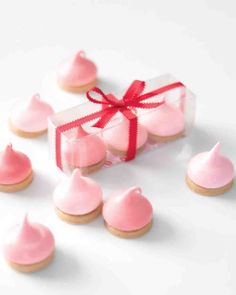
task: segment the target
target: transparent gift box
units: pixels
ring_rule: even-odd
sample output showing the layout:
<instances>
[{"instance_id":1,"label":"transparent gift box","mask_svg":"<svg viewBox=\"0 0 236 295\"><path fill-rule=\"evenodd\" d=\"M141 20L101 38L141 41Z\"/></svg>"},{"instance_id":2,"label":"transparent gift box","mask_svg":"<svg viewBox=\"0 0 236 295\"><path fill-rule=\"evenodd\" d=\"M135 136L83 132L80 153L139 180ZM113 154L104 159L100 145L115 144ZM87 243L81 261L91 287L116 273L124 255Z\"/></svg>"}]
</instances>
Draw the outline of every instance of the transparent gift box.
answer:
<instances>
[{"instance_id":1,"label":"transparent gift box","mask_svg":"<svg viewBox=\"0 0 236 295\"><path fill-rule=\"evenodd\" d=\"M71 173L75 168L79 168L83 174L88 174L116 164L125 161L130 141L130 120L127 119L122 112L118 111L112 116L107 124L101 128L93 127L100 117L90 120L91 114L97 114L104 108L103 104L88 102L52 115L49 119L48 133L49 137L50 153L56 165L66 173ZM193 125L194 119L196 98L194 94L183 83L181 87L177 87L153 96L141 102L145 103L150 103L163 102L160 106L152 108L132 107L128 107L129 111L136 115L137 119L136 140L136 152L135 156L138 157L140 153L144 153L165 143L177 140L188 135ZM142 94L148 93L179 81L170 74L167 74L145 81L145 88ZM119 101L123 96L125 92L117 95L113 94Z\"/></svg>"}]
</instances>

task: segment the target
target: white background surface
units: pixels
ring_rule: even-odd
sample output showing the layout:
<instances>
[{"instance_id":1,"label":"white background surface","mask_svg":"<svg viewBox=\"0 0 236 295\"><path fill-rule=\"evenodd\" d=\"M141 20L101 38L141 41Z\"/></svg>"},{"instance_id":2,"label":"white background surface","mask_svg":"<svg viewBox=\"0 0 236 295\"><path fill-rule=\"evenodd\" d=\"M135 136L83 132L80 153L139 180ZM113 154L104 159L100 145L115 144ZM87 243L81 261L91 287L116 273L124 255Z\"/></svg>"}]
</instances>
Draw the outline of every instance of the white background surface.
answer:
<instances>
[{"instance_id":1,"label":"white background surface","mask_svg":"<svg viewBox=\"0 0 236 295\"><path fill-rule=\"evenodd\" d=\"M193 193L185 186L184 179L187 162L193 154L211 148L217 141L221 141L223 152L236 163L235 151L236 145L236 119L235 112L236 90L235 85L236 73L235 44L236 12L235 1L201 0L195 1L31 1L0 1L0 118L1 122L0 137L1 149L7 142L12 141L15 148L24 151L31 157L35 173L35 180L27 190L13 194L0 194L0 239L2 240L8 228L22 219L27 210L32 220L47 224L55 234L57 249L55 260L48 268L40 272L28 275L16 273L6 266L4 259L0 257L0 294L8 295L17 293L32 294L98 294L122 294L197 295L201 294L236 295L236 187L223 196L212 198L202 197ZM51 199L53 189L62 176L48 161L47 137L31 140L18 138L8 132L6 123L10 107L16 98L28 98L35 92L39 91L44 99L50 101L56 110L79 103L83 98L66 94L58 90L54 83L50 84L51 73L66 56L78 49L83 49L98 64L102 89L115 90L125 87L134 79L146 79L160 73L171 72L190 87L198 95L198 105L195 128L190 138L178 141L139 157L135 161L104 170L93 176L104 188L105 197L114 190L135 185L141 186L145 195L150 198L155 210L154 226L150 233L138 240L126 240L115 238L104 229L102 218L86 226L74 226L63 223L55 216Z\"/></svg>"}]
</instances>

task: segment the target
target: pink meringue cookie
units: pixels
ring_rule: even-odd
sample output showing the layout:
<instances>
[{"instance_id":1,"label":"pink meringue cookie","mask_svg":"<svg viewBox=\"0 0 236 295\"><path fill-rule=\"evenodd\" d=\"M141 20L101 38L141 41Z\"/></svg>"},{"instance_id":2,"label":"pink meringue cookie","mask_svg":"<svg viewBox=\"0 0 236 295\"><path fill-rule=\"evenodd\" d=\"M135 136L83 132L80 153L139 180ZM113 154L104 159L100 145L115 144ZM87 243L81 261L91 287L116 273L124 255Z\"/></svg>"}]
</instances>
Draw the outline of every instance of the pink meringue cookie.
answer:
<instances>
[{"instance_id":1,"label":"pink meringue cookie","mask_svg":"<svg viewBox=\"0 0 236 295\"><path fill-rule=\"evenodd\" d=\"M4 151L0 152L0 191L9 192L20 190L28 186L32 182L33 176L31 161L24 153L17 151L13 149L11 144L6 146Z\"/></svg>"},{"instance_id":2,"label":"pink meringue cookie","mask_svg":"<svg viewBox=\"0 0 236 295\"><path fill-rule=\"evenodd\" d=\"M84 51L79 51L75 56L61 66L58 73L58 82L61 87L66 90L71 91L85 92L87 91L96 85L97 75L97 69L94 63L86 58Z\"/></svg>"},{"instance_id":3,"label":"pink meringue cookie","mask_svg":"<svg viewBox=\"0 0 236 295\"><path fill-rule=\"evenodd\" d=\"M66 165L73 169L79 167L82 173L87 174L95 171L101 168L105 162L106 154L106 146L102 139L98 136L94 134L90 134L85 131L80 125L73 134L68 136L68 138L62 148L62 158Z\"/></svg>"},{"instance_id":4,"label":"pink meringue cookie","mask_svg":"<svg viewBox=\"0 0 236 295\"><path fill-rule=\"evenodd\" d=\"M182 111L178 108L170 103L164 100L163 104L156 108L156 110L146 114L140 117L140 121L146 128L148 132L151 139L158 142L164 142L174 140L182 136L184 131L185 123L184 115Z\"/></svg>"},{"instance_id":5,"label":"pink meringue cookie","mask_svg":"<svg viewBox=\"0 0 236 295\"><path fill-rule=\"evenodd\" d=\"M46 132L48 127L47 120L49 116L53 114L53 110L51 106L47 103L45 101L41 100L39 94L35 94L26 105L22 104L21 106L14 108L10 117L10 129L15 133L20 136L27 137L33 137L38 136Z\"/></svg>"},{"instance_id":6,"label":"pink meringue cookie","mask_svg":"<svg viewBox=\"0 0 236 295\"><path fill-rule=\"evenodd\" d=\"M229 189L232 185L234 176L234 168L232 162L227 158L220 153L220 143L218 143L209 151L200 153L194 156L189 163L187 172L187 176L186 180L190 188L197 192L201 194L208 195L215 195L223 193Z\"/></svg>"},{"instance_id":7,"label":"pink meringue cookie","mask_svg":"<svg viewBox=\"0 0 236 295\"><path fill-rule=\"evenodd\" d=\"M109 150L114 154L117 155L122 156L126 154L128 148L129 136L129 123L128 119L124 118L122 118L119 124L116 125L103 131L103 137L108 146ZM145 144L147 140L148 135L146 129L140 124L138 124L137 133L137 141L136 146L137 150L141 149Z\"/></svg>"},{"instance_id":8,"label":"pink meringue cookie","mask_svg":"<svg viewBox=\"0 0 236 295\"><path fill-rule=\"evenodd\" d=\"M27 216L26 216L21 226L14 227L8 235L4 244L4 255L6 259L13 268L19 271L26 272L30 272L38 270L46 266L52 259L55 246L54 238L50 230L46 227L40 224L36 223L30 223L28 220Z\"/></svg>"},{"instance_id":9,"label":"pink meringue cookie","mask_svg":"<svg viewBox=\"0 0 236 295\"><path fill-rule=\"evenodd\" d=\"M91 221L95 218L101 213L102 203L102 189L96 182L91 179L87 177L82 176L79 169L75 169L70 177L66 181L59 184L55 190L53 195L54 203L56 207L56 211L59 217L68 222L75 223L86 223Z\"/></svg>"},{"instance_id":10,"label":"pink meringue cookie","mask_svg":"<svg viewBox=\"0 0 236 295\"><path fill-rule=\"evenodd\" d=\"M152 205L150 203L142 194L141 188L136 187L132 187L121 194L115 195L106 202L103 207L103 217L105 221L107 227L109 231L114 234L123 237L136 237L141 235L147 232L150 228L152 223L153 213Z\"/></svg>"}]
</instances>

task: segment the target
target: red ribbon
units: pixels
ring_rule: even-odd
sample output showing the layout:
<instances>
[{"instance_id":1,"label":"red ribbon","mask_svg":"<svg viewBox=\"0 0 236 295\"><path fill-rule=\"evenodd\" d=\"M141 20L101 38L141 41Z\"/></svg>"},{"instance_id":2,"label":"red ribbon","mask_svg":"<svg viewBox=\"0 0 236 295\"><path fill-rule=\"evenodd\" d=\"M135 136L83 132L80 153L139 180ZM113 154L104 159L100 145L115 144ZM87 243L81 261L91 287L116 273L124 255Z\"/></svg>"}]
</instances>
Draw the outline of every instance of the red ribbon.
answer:
<instances>
[{"instance_id":1,"label":"red ribbon","mask_svg":"<svg viewBox=\"0 0 236 295\"><path fill-rule=\"evenodd\" d=\"M100 128L104 128L107 124L117 112L121 112L130 122L129 127L129 138L128 147L125 160L127 161L131 160L135 157L136 153L136 148L137 132L138 122L136 114L132 110L136 108L148 109L152 109L160 106L164 102L141 102L155 96L169 91L184 86L181 82L176 82L162 87L147 93L142 94L145 88L145 82L141 81L135 80L130 86L120 101L114 95L110 94L106 94L100 89L96 87L86 93L87 98L93 103L100 104L103 106L102 110L83 117L76 120L57 127L56 130L56 163L58 167L62 169L61 150L61 133L69 130L79 126L87 122L91 121L95 119L100 119L92 126ZM90 92L94 92L100 95L100 99L93 98Z\"/></svg>"}]
</instances>

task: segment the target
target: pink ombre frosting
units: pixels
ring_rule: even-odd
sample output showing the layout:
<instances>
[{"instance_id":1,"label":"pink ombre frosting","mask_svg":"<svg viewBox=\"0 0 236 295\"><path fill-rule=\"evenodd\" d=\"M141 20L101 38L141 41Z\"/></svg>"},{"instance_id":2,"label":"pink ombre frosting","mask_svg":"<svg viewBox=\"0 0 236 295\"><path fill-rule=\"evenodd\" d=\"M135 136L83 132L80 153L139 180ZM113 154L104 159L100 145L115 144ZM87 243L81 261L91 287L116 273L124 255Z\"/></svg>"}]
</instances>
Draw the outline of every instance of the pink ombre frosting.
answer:
<instances>
[{"instance_id":1,"label":"pink ombre frosting","mask_svg":"<svg viewBox=\"0 0 236 295\"><path fill-rule=\"evenodd\" d=\"M30 174L32 172L32 168L30 159L24 154L21 152L13 150L12 145L10 144L8 145L7 145L4 151L0 152L0 184L8 185L13 184L15 184L21 182L27 178Z\"/></svg>"},{"instance_id":2,"label":"pink ombre frosting","mask_svg":"<svg viewBox=\"0 0 236 295\"><path fill-rule=\"evenodd\" d=\"M119 124L110 128L109 128L103 132L103 137L107 144L113 148L120 151L127 151L129 140L129 123L128 119L124 118L122 118ZM147 139L147 132L145 128L140 124L138 124L137 137L137 142L136 147L137 149L141 147L146 143Z\"/></svg>"},{"instance_id":3,"label":"pink ombre frosting","mask_svg":"<svg viewBox=\"0 0 236 295\"><path fill-rule=\"evenodd\" d=\"M20 109L16 108L13 111L11 115L11 121L14 126L19 129L23 131L30 132L39 132L47 129L48 124L47 121L48 117L52 114L53 114L53 110L51 106L47 103L46 102L41 100L39 94L35 94L30 100L27 104L27 105Z\"/></svg>"},{"instance_id":4,"label":"pink ombre frosting","mask_svg":"<svg viewBox=\"0 0 236 295\"><path fill-rule=\"evenodd\" d=\"M60 67L58 74L58 79L59 83L60 83L67 86L75 87L84 85L89 83L95 80L96 79L97 71L95 64L91 61L89 60L85 57L85 53L83 51L79 51L77 54L64 64Z\"/></svg>"},{"instance_id":5,"label":"pink ombre frosting","mask_svg":"<svg viewBox=\"0 0 236 295\"><path fill-rule=\"evenodd\" d=\"M87 167L95 164L101 161L105 158L106 154L106 148L105 144L102 139L98 136L94 134L88 134L81 126L76 129L76 132L72 133L66 141L63 147L63 160L68 164L75 167Z\"/></svg>"},{"instance_id":6,"label":"pink ombre frosting","mask_svg":"<svg viewBox=\"0 0 236 295\"><path fill-rule=\"evenodd\" d=\"M149 201L143 196L140 188L136 187L132 187L121 194L113 196L104 204L103 211L103 215L104 219L107 223L109 225L117 229L124 231L130 231L137 230L142 228L152 221L153 214L153 210L151 205Z\"/></svg>"},{"instance_id":7,"label":"pink ombre frosting","mask_svg":"<svg viewBox=\"0 0 236 295\"><path fill-rule=\"evenodd\" d=\"M227 158L220 153L220 144L218 143L209 151L200 153L194 156L189 163L187 173L188 177L195 183L205 188L219 188L224 186L231 182L234 177L234 168L232 162Z\"/></svg>"},{"instance_id":8,"label":"pink ombre frosting","mask_svg":"<svg viewBox=\"0 0 236 295\"><path fill-rule=\"evenodd\" d=\"M164 103L157 108L156 109L156 110L142 116L141 119L142 124L146 127L149 133L159 136L171 136L179 133L183 131L185 123L184 116L183 112L180 109L173 105L165 101L164 102Z\"/></svg>"},{"instance_id":9,"label":"pink ombre frosting","mask_svg":"<svg viewBox=\"0 0 236 295\"><path fill-rule=\"evenodd\" d=\"M40 224L36 223L30 223L28 220L27 216L26 216L21 226L18 226L12 229L8 235L4 244L4 254L6 259L14 263L27 265L36 263L41 261L47 258L53 252L55 245L54 238L50 230L46 227Z\"/></svg>"},{"instance_id":10,"label":"pink ombre frosting","mask_svg":"<svg viewBox=\"0 0 236 295\"><path fill-rule=\"evenodd\" d=\"M73 215L83 215L91 212L97 208L102 202L102 190L100 186L96 182L91 179L87 177L83 177L80 172L79 169L75 169L72 174L71 177L57 187L54 192L53 197L55 205L57 208L66 213Z\"/></svg>"}]
</instances>

